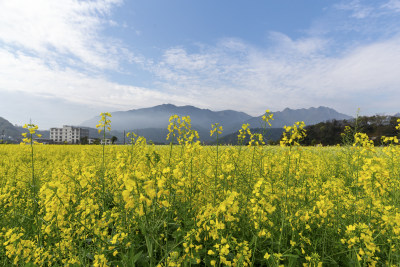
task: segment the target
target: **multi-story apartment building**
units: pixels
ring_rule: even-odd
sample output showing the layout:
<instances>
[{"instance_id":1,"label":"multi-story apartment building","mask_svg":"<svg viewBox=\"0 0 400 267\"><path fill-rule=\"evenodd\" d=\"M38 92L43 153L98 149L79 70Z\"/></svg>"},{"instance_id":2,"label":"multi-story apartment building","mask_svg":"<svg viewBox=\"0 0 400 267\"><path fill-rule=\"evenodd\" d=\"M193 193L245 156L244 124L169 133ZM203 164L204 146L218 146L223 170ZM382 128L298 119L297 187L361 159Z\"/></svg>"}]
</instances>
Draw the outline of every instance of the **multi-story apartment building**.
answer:
<instances>
[{"instance_id":1,"label":"multi-story apartment building","mask_svg":"<svg viewBox=\"0 0 400 267\"><path fill-rule=\"evenodd\" d=\"M89 137L89 130L87 129L72 126L64 125L63 128L51 128L50 131L50 139L52 140L56 143L63 143L65 142L75 144L80 143L82 137Z\"/></svg>"}]
</instances>

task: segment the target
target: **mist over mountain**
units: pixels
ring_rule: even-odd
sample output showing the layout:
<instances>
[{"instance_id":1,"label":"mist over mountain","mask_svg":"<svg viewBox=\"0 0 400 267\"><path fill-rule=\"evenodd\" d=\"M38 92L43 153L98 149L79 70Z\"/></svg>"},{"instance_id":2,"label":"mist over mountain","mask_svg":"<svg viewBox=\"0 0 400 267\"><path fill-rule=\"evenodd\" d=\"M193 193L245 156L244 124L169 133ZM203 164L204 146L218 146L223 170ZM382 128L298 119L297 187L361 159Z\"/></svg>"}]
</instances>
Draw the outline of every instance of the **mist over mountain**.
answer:
<instances>
[{"instance_id":1,"label":"mist over mountain","mask_svg":"<svg viewBox=\"0 0 400 267\"><path fill-rule=\"evenodd\" d=\"M272 112L274 120L270 121L273 128L281 128L285 126L289 126L293 124L298 121L303 121L307 125L311 125L326 121L333 120L333 119L340 120L348 120L353 117L340 113L335 110L331 108L321 106L317 108L312 107L307 109L304 108L300 109L293 109L287 108L282 111ZM262 115L260 116L249 119L246 123L249 123L252 128L256 128L262 126Z\"/></svg>"},{"instance_id":2,"label":"mist over mountain","mask_svg":"<svg viewBox=\"0 0 400 267\"><path fill-rule=\"evenodd\" d=\"M243 123L249 123L251 128L258 128L262 126L262 120L261 118L263 114L257 117L253 117L245 113L232 110L216 111L212 111L208 109L202 109L192 106L177 106L170 104L165 104L152 107L126 111L112 112L112 129L118 131L125 131L145 129L166 129L169 123L169 117L175 114L181 116L190 116L193 129L197 130L203 139L209 139L203 133L207 135L213 123L220 123L224 130L222 135L226 135L235 132L240 129ZM272 128L281 128L286 125L291 125L298 121L304 121L306 125L310 125L334 119L338 120L347 119L351 119L352 117L338 112L333 109L325 107L317 107L319 108L297 109L293 109L287 108L282 111L274 112L274 121L271 120ZM101 117L97 116L82 123L81 126L94 127L98 122ZM148 133L152 130L145 130Z\"/></svg>"},{"instance_id":3,"label":"mist over mountain","mask_svg":"<svg viewBox=\"0 0 400 267\"><path fill-rule=\"evenodd\" d=\"M253 117L245 113L231 110L217 111L212 111L208 109L202 109L192 106L177 106L170 104L164 104L153 107L124 111L112 112L112 129L120 131L125 131L152 128L167 128L169 121L170 115L190 116L193 128L199 131L208 131L213 123L219 123L224 126L225 129L232 129L238 125L252 118ZM81 126L93 127L98 124L100 117L97 116L82 123Z\"/></svg>"}]
</instances>

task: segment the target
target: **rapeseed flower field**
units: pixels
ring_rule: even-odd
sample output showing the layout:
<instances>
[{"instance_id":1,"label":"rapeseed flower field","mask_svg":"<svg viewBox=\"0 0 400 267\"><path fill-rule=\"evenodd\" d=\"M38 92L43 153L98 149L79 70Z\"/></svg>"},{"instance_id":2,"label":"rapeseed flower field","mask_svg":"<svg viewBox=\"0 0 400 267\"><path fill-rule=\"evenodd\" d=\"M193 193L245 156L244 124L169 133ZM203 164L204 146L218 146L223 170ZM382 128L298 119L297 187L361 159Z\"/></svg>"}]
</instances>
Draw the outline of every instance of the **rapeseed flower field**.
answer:
<instances>
[{"instance_id":1,"label":"rapeseed flower field","mask_svg":"<svg viewBox=\"0 0 400 267\"><path fill-rule=\"evenodd\" d=\"M0 266L37 266L400 266L400 148L396 137L388 137L383 140L388 146L376 148L365 134L354 133L351 145L336 147L300 147L299 142L306 134L303 122L287 127L280 146L264 146L262 136L252 134L248 125L243 126L238 137L239 143L250 135L249 146L205 146L196 141L199 135L191 129L191 118L172 116L168 127L171 144L164 146L147 145L145 139L129 132L130 144L117 146L37 145L33 141L37 126L28 124L23 145L0 145ZM105 133L112 125L109 113L103 113L98 128ZM210 134L217 139L224 129L218 124L213 124ZM266 113L264 120L267 125L273 114Z\"/></svg>"}]
</instances>

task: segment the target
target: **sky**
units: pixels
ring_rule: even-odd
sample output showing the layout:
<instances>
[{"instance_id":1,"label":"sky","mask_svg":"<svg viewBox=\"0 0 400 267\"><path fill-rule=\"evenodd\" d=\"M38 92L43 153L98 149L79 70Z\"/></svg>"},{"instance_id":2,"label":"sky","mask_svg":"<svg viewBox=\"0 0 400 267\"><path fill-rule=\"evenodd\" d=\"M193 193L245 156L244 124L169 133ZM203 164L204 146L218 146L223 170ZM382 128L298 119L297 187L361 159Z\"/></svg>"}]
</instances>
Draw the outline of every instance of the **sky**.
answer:
<instances>
[{"instance_id":1,"label":"sky","mask_svg":"<svg viewBox=\"0 0 400 267\"><path fill-rule=\"evenodd\" d=\"M177 105L188 105L215 110L231 109L259 116L266 110L279 111L287 107L294 109L324 106L333 108L339 112L354 116L359 108L363 115L384 114L390 115L400 112L400 0L343 1L325 0L217 0L95 0L91 1L77 0L0 0L0 116L14 124L23 125L31 120L42 129L70 124L77 125L103 112L123 111L169 103Z\"/></svg>"}]
</instances>

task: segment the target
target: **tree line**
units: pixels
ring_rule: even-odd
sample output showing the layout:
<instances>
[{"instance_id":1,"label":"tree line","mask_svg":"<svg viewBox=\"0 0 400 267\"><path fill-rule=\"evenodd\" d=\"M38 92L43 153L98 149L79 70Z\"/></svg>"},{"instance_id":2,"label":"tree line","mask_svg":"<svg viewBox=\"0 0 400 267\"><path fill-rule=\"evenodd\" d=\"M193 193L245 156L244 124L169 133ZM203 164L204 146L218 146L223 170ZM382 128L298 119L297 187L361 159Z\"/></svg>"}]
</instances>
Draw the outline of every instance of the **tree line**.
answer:
<instances>
[{"instance_id":1,"label":"tree line","mask_svg":"<svg viewBox=\"0 0 400 267\"><path fill-rule=\"evenodd\" d=\"M351 120L334 120L323 122L314 125L306 126L307 135L301 142L302 145L316 145L320 144L324 146L342 144L353 140L344 140L345 136L343 135L346 126L350 127L352 133L358 132L367 134L371 140L373 140L375 145L382 145L382 136L391 137L395 136L400 137L399 132L396 128L399 117L380 115L375 115L373 116L361 116Z\"/></svg>"}]
</instances>

